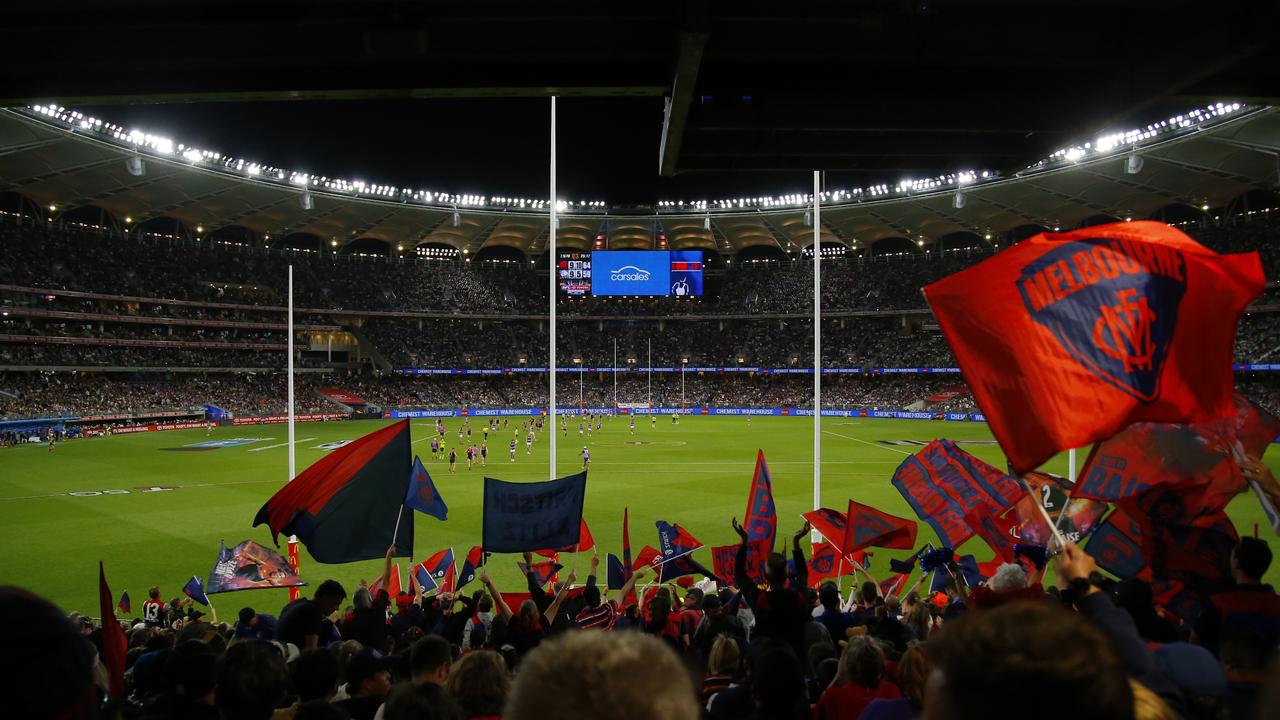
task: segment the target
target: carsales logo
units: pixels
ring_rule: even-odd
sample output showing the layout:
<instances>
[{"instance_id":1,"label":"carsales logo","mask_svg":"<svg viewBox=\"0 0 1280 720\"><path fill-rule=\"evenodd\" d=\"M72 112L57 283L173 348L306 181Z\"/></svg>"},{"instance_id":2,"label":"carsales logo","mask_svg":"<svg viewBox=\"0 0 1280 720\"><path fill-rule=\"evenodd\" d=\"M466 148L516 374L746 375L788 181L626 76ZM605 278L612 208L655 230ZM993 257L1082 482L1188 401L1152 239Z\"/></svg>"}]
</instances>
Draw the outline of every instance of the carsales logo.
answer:
<instances>
[{"instance_id":1,"label":"carsales logo","mask_svg":"<svg viewBox=\"0 0 1280 720\"><path fill-rule=\"evenodd\" d=\"M630 281L647 282L650 276L650 272L632 265L628 265L614 270L610 271L610 278L614 281Z\"/></svg>"}]
</instances>

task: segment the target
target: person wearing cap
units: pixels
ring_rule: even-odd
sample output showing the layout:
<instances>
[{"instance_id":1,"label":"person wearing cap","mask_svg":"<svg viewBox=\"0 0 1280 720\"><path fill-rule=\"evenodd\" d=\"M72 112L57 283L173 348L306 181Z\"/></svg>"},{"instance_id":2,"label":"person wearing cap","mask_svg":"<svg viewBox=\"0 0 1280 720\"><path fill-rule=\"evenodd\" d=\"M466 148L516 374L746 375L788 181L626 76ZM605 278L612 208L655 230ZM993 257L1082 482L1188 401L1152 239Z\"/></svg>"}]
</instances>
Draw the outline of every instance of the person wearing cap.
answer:
<instances>
[{"instance_id":1,"label":"person wearing cap","mask_svg":"<svg viewBox=\"0 0 1280 720\"><path fill-rule=\"evenodd\" d=\"M335 704L347 712L353 720L373 720L391 687L390 672L384 659L377 656L370 650L366 649L355 655L348 661L344 676L346 682L348 698Z\"/></svg>"}]
</instances>

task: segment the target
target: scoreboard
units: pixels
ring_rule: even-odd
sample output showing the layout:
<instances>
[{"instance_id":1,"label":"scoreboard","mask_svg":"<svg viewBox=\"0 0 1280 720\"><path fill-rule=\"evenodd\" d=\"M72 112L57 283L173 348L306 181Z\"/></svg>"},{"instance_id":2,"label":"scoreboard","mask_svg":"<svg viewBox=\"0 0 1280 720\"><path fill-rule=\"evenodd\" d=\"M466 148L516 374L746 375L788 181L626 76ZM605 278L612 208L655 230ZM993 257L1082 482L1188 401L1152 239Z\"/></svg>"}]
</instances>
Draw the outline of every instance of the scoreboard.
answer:
<instances>
[{"instance_id":1,"label":"scoreboard","mask_svg":"<svg viewBox=\"0 0 1280 720\"><path fill-rule=\"evenodd\" d=\"M573 251L558 252L557 269L561 291L571 295L618 296L661 296L694 297L701 296L703 291L703 254L701 250L686 251L599 251L592 253Z\"/></svg>"}]
</instances>

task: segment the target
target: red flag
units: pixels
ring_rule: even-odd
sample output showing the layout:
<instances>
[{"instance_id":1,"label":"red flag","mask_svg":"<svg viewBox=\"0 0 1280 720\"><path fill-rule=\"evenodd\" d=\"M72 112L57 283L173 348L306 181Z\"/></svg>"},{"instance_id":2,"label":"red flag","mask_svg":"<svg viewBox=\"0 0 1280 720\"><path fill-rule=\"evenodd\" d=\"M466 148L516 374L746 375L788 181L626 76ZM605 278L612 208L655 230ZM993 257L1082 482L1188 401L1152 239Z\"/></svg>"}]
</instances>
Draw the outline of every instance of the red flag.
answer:
<instances>
[{"instance_id":1,"label":"red flag","mask_svg":"<svg viewBox=\"0 0 1280 720\"><path fill-rule=\"evenodd\" d=\"M747 531L749 540L767 540L771 551L775 540L777 521L776 507L773 499L771 477L763 451L758 451L746 512L744 516L743 528Z\"/></svg>"},{"instance_id":2,"label":"red flag","mask_svg":"<svg viewBox=\"0 0 1280 720\"><path fill-rule=\"evenodd\" d=\"M523 574L532 574L537 585L541 587L555 580L556 575L563 566L554 562L540 562L527 565L522 562L516 563Z\"/></svg>"},{"instance_id":3,"label":"red flag","mask_svg":"<svg viewBox=\"0 0 1280 720\"><path fill-rule=\"evenodd\" d=\"M748 541L748 547L746 560L748 576L758 584L765 584L765 568L767 557L771 551L768 539ZM713 573L725 583L730 583L734 581L736 566L736 556L739 545L712 547Z\"/></svg>"},{"instance_id":4,"label":"red flag","mask_svg":"<svg viewBox=\"0 0 1280 720\"><path fill-rule=\"evenodd\" d=\"M917 532L917 523L912 520L891 515L869 506L850 500L848 505L846 533L840 548L845 555L867 547L880 547L890 549L914 549Z\"/></svg>"},{"instance_id":5,"label":"red flag","mask_svg":"<svg viewBox=\"0 0 1280 720\"><path fill-rule=\"evenodd\" d=\"M1199 422L1229 415L1232 404L1232 355L1237 317L1262 291L1265 280L1257 252L1219 256L1177 230L1156 222L1129 222L1031 237L983 262L924 288L925 295L968 383L993 432L1017 473L1034 469L1056 453L1109 437L1135 421Z\"/></svg>"},{"instance_id":6,"label":"red flag","mask_svg":"<svg viewBox=\"0 0 1280 720\"><path fill-rule=\"evenodd\" d=\"M817 587L827 580L838 578L847 573L850 568L849 562L834 544L824 541L814 546L808 564L808 582L811 587Z\"/></svg>"},{"instance_id":7,"label":"red flag","mask_svg":"<svg viewBox=\"0 0 1280 720\"><path fill-rule=\"evenodd\" d=\"M1010 532L1014 525L1012 521L998 518L990 513L984 508L974 508L965 518L966 522L975 532L996 553L996 558L1005 562L1015 562L1016 555L1014 547L1015 542ZM1021 502L1026 502L1032 497L1028 494Z\"/></svg>"},{"instance_id":8,"label":"red flag","mask_svg":"<svg viewBox=\"0 0 1280 720\"><path fill-rule=\"evenodd\" d=\"M109 674L110 694L114 697L123 699L125 691L124 677L127 642L124 632L114 612L112 595L106 579L103 563L100 561L99 567L100 571L99 581L100 609L102 628L102 660Z\"/></svg>"},{"instance_id":9,"label":"red flag","mask_svg":"<svg viewBox=\"0 0 1280 720\"><path fill-rule=\"evenodd\" d=\"M837 510L826 508L820 508L802 514L803 518L811 524L813 528L829 542L835 545L843 545L849 532L848 527L847 516Z\"/></svg>"},{"instance_id":10,"label":"red flag","mask_svg":"<svg viewBox=\"0 0 1280 720\"><path fill-rule=\"evenodd\" d=\"M656 571L662 565L662 559L661 554L651 546L645 545L637 555L634 563L632 566L633 570L648 567Z\"/></svg>"},{"instance_id":11,"label":"red flag","mask_svg":"<svg viewBox=\"0 0 1280 720\"><path fill-rule=\"evenodd\" d=\"M1137 423L1095 446L1084 464L1079 481L1073 489L1073 496L1109 501L1119 501L1142 494L1159 485L1180 485L1184 492L1199 492L1202 496L1195 502L1204 504L1207 513L1224 508L1231 498L1247 489L1247 481L1241 474L1235 458L1237 442L1245 455L1259 459L1275 437L1280 434L1280 420L1237 393L1233 398L1235 413L1224 419L1192 424Z\"/></svg>"},{"instance_id":12,"label":"red flag","mask_svg":"<svg viewBox=\"0 0 1280 720\"><path fill-rule=\"evenodd\" d=\"M566 546L554 549L544 549L535 551L535 553L543 557L554 558L561 552L571 553L572 552L584 552L593 548L595 544L593 537L587 524L584 518L580 520L580 530L578 542L574 545Z\"/></svg>"},{"instance_id":13,"label":"red flag","mask_svg":"<svg viewBox=\"0 0 1280 720\"><path fill-rule=\"evenodd\" d=\"M385 589L394 603L395 597L401 593L402 587L399 564L393 564L390 575L391 577L389 586L385 586L386 580L381 575L367 587L371 597L375 598L379 592Z\"/></svg>"}]
</instances>

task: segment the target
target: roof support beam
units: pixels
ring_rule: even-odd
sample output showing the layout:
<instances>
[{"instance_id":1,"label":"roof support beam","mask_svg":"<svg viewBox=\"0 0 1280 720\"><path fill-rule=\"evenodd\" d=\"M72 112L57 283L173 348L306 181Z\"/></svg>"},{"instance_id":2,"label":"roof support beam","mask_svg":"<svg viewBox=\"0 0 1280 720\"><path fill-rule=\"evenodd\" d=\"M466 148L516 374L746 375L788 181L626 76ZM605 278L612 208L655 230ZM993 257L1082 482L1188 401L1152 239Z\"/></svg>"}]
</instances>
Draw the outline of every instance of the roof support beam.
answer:
<instances>
[{"instance_id":1,"label":"roof support beam","mask_svg":"<svg viewBox=\"0 0 1280 720\"><path fill-rule=\"evenodd\" d=\"M663 127L659 151L659 173L663 176L674 176L677 171L677 163L694 95L697 78L708 34L684 31L679 34L679 46L675 72L670 95L666 100Z\"/></svg>"}]
</instances>

